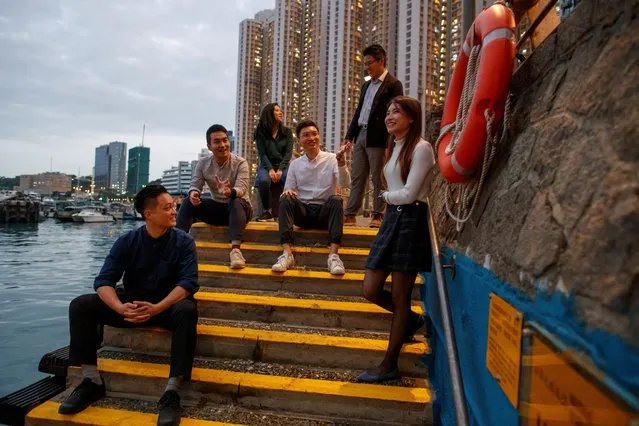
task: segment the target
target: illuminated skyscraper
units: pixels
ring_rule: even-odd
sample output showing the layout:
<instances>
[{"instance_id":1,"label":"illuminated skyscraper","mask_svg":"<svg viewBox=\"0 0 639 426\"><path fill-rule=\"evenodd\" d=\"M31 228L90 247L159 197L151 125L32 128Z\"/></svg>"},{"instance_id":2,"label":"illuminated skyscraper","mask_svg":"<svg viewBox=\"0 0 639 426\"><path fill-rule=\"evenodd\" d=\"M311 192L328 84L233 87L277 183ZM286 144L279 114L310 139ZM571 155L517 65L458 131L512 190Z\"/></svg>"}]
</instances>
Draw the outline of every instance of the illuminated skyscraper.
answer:
<instances>
[{"instance_id":1,"label":"illuminated skyscraper","mask_svg":"<svg viewBox=\"0 0 639 426\"><path fill-rule=\"evenodd\" d=\"M251 184L257 170L257 158L256 151L253 141L253 132L258 122L263 100L263 69L264 49L263 45L264 39L264 27L272 15L272 11L263 11L256 15L256 19L246 19L240 23L238 55L238 66L235 140L233 152L245 158L249 164Z\"/></svg>"},{"instance_id":2,"label":"illuminated skyscraper","mask_svg":"<svg viewBox=\"0 0 639 426\"><path fill-rule=\"evenodd\" d=\"M321 1L313 0L304 0L303 7L303 32L302 57L300 107L300 119L310 118L319 123L323 113L321 91L322 83L325 81L321 77L322 68L321 63L322 44L321 23L322 14Z\"/></svg>"},{"instance_id":3,"label":"illuminated skyscraper","mask_svg":"<svg viewBox=\"0 0 639 426\"><path fill-rule=\"evenodd\" d=\"M320 54L320 76L323 80L320 85L320 124L324 143L328 151L336 151L339 147L358 104L361 86L364 82L363 55L363 4L361 0L324 0L322 4L321 35L322 42Z\"/></svg>"},{"instance_id":4,"label":"illuminated skyscraper","mask_svg":"<svg viewBox=\"0 0 639 426\"><path fill-rule=\"evenodd\" d=\"M302 0L277 0L273 37L273 57L271 93L271 102L277 102L281 107L284 114L283 124L294 128L300 119L300 100L302 60L302 25L303 21L302 14Z\"/></svg>"}]
</instances>

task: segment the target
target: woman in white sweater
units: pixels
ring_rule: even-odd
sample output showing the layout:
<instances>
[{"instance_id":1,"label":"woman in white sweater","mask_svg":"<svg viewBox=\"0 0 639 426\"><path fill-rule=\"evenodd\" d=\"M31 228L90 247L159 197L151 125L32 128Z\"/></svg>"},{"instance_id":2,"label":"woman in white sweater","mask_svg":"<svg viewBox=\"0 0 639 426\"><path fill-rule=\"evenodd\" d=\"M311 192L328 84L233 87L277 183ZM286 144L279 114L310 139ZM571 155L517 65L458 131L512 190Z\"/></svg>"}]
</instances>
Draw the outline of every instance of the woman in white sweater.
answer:
<instances>
[{"instance_id":1,"label":"woman in white sweater","mask_svg":"<svg viewBox=\"0 0 639 426\"><path fill-rule=\"evenodd\" d=\"M385 121L389 136L385 165L383 171L388 190L381 195L388 204L386 215L368 256L362 293L368 300L393 313L388 349L383 360L377 367L367 370L357 378L364 382L375 383L399 378L398 360L402 345L413 338L414 334L424 325L424 319L411 310L411 296L417 273L431 271L432 256L427 221L427 174L435 162L432 146L421 137L422 129L422 113L420 103L415 99L404 95L393 99L389 105ZM384 290L384 284L388 274L392 274L392 292Z\"/></svg>"}]
</instances>

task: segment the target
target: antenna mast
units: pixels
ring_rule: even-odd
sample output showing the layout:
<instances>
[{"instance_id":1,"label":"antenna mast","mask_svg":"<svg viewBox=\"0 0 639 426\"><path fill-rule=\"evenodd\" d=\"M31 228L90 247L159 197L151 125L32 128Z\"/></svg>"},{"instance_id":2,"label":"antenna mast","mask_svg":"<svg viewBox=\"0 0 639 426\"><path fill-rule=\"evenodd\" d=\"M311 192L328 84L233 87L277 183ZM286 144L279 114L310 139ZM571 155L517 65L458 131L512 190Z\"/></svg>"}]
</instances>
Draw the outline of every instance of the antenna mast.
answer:
<instances>
[{"instance_id":1,"label":"antenna mast","mask_svg":"<svg viewBox=\"0 0 639 426\"><path fill-rule=\"evenodd\" d=\"M145 124L143 124L143 128L141 144L141 145L139 146L144 147L144 143L145 129Z\"/></svg>"}]
</instances>

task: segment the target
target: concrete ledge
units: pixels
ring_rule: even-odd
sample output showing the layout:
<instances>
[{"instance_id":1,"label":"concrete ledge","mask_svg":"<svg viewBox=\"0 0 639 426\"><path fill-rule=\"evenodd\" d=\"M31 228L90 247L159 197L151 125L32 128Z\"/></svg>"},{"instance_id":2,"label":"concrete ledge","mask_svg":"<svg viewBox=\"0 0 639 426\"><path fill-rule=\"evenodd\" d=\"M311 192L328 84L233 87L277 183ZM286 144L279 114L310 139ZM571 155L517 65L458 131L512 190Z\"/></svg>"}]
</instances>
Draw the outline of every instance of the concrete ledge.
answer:
<instances>
[{"instance_id":1,"label":"concrete ledge","mask_svg":"<svg viewBox=\"0 0 639 426\"><path fill-rule=\"evenodd\" d=\"M282 273L273 272L270 268L261 268L249 267L239 270L235 270L226 265L208 264L199 264L199 284L204 287L235 288L258 290L281 291L302 293L353 296L361 296L361 288L365 273L359 272L349 272L341 276L332 275L328 272L299 270L295 269ZM414 287L413 300L419 300L419 287L422 283L422 278L418 276ZM390 275L386 283L392 282Z\"/></svg>"},{"instance_id":2,"label":"concrete ledge","mask_svg":"<svg viewBox=\"0 0 639 426\"><path fill-rule=\"evenodd\" d=\"M26 418L26 426L44 426L68 424L105 426L118 425L153 426L157 425L157 414L145 413L118 409L94 407L90 407L75 415L62 415L58 414L59 403L48 401L32 410ZM181 418L180 426L228 426L233 424L187 418Z\"/></svg>"},{"instance_id":3,"label":"concrete ledge","mask_svg":"<svg viewBox=\"0 0 639 426\"><path fill-rule=\"evenodd\" d=\"M389 331L392 314L371 303L365 302L347 302L311 299L302 299L279 297L202 291L195 294L199 312L201 318L213 318L258 321L268 323L282 323L315 327L327 327L379 331ZM414 300L412 310L421 315L423 311L420 302Z\"/></svg>"},{"instance_id":4,"label":"concrete ledge","mask_svg":"<svg viewBox=\"0 0 639 426\"><path fill-rule=\"evenodd\" d=\"M282 252L281 245L274 245L254 243L244 243L241 247L242 253L246 260L247 264L256 265L262 265L270 267ZM315 268L326 268L329 251L329 247L319 247L297 246L294 250L296 265ZM231 244L227 243L207 242L196 241L199 262L207 262L228 263ZM359 248L341 248L339 253L347 269L355 269L360 270L364 269L364 264L369 253L369 249Z\"/></svg>"},{"instance_id":5,"label":"concrete ledge","mask_svg":"<svg viewBox=\"0 0 639 426\"><path fill-rule=\"evenodd\" d=\"M277 223L271 222L250 222L247 226L244 233L244 241L252 243L261 243L278 245L280 242ZM358 227L345 227L342 244L347 247L352 247L369 248L377 233L377 229ZM202 223L195 223L191 229L191 234L199 241L228 241L228 227L220 227L209 225ZM327 231L321 230L303 230L296 227L295 232L295 244L299 246L306 245L317 245L325 246L328 242L328 235Z\"/></svg>"},{"instance_id":6,"label":"concrete ledge","mask_svg":"<svg viewBox=\"0 0 639 426\"><path fill-rule=\"evenodd\" d=\"M403 424L422 424L431 418L430 409L426 409L432 400L430 392L426 387L418 388L387 386L284 377L194 368L188 392L188 398L204 401L220 401L233 402L245 407L270 409L301 413L372 420L382 419L386 422L395 422ZM98 365L109 392L137 393L143 395L159 397L164 390L169 369L167 365L100 359ZM79 379L80 369L75 367L71 369L71 376Z\"/></svg>"},{"instance_id":7,"label":"concrete ledge","mask_svg":"<svg viewBox=\"0 0 639 426\"><path fill-rule=\"evenodd\" d=\"M205 357L234 358L252 359L258 361L291 364L301 364L332 368L355 369L365 369L378 364L383 357L388 344L387 340L330 336L206 325L198 325L198 336L196 356ZM124 348L143 353L170 353L171 333L160 328L120 329L106 326L104 330L104 344L108 346ZM418 342L403 345L399 368L403 373L423 378L426 370L420 366L421 357L429 351L428 347L425 343Z\"/></svg>"}]
</instances>

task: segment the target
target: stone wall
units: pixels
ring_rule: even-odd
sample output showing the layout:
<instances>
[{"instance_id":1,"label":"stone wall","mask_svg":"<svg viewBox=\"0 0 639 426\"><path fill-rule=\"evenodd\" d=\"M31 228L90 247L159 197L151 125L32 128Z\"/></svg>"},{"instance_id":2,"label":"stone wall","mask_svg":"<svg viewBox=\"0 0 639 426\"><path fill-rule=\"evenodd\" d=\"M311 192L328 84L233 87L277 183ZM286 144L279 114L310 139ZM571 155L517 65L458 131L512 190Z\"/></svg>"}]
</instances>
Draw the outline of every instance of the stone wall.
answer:
<instances>
[{"instance_id":1,"label":"stone wall","mask_svg":"<svg viewBox=\"0 0 639 426\"><path fill-rule=\"evenodd\" d=\"M634 346L639 348L639 66L638 0L584 0L559 27L518 69L512 83L513 104L512 123L507 139L500 147L474 215L460 234L455 232L453 223L442 209L443 180L437 175L432 186L433 209L442 240L481 264L488 266L503 280L533 296L539 290L547 292L563 291L574 300L577 316L588 325L620 336Z\"/></svg>"}]
</instances>

